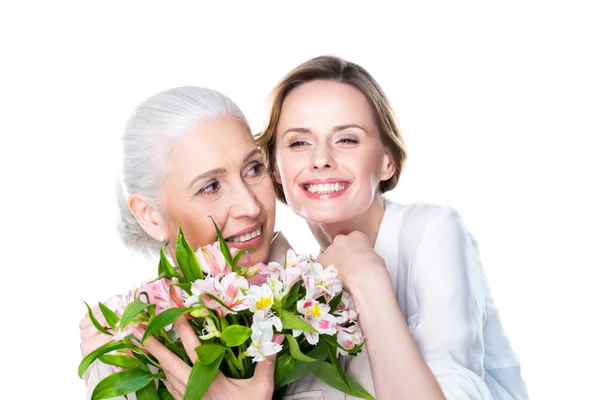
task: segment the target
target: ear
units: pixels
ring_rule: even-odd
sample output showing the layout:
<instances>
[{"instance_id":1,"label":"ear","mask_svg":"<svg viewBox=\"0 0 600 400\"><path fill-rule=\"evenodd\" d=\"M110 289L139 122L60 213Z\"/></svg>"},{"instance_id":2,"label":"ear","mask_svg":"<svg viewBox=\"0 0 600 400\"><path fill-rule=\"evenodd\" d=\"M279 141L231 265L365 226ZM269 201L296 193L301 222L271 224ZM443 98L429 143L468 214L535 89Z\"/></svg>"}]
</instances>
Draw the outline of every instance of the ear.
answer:
<instances>
[{"instance_id":1,"label":"ear","mask_svg":"<svg viewBox=\"0 0 600 400\"><path fill-rule=\"evenodd\" d=\"M385 151L384 156L382 159L382 167L381 172L380 181L385 181L393 177L394 173L395 173L396 167L395 163L393 159L389 153L389 149L386 148Z\"/></svg>"},{"instance_id":2,"label":"ear","mask_svg":"<svg viewBox=\"0 0 600 400\"><path fill-rule=\"evenodd\" d=\"M128 206L134 216L142 228L149 236L158 241L166 240L167 236L167 230L162 218L160 212L150 205L144 197L144 196L137 194L131 194L128 199Z\"/></svg>"},{"instance_id":3,"label":"ear","mask_svg":"<svg viewBox=\"0 0 600 400\"><path fill-rule=\"evenodd\" d=\"M282 184L280 172L278 167L276 163L274 163L273 170L273 176L275 180L275 181L281 185Z\"/></svg>"}]
</instances>

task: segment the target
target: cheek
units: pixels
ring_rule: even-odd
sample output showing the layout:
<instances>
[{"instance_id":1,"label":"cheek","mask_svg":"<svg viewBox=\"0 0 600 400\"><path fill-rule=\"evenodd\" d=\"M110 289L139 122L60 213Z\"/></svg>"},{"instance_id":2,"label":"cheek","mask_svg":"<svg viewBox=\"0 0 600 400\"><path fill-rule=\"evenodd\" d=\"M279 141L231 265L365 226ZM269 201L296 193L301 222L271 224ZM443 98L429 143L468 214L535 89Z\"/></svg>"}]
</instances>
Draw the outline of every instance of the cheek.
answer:
<instances>
[{"instance_id":1,"label":"cheek","mask_svg":"<svg viewBox=\"0 0 600 400\"><path fill-rule=\"evenodd\" d=\"M295 178L306 166L308 161L306 155L308 152L299 153L293 152L277 152L283 156L276 158L277 169L278 169L282 186L288 187L292 185Z\"/></svg>"},{"instance_id":2,"label":"cheek","mask_svg":"<svg viewBox=\"0 0 600 400\"><path fill-rule=\"evenodd\" d=\"M214 243L217 239L216 232L209 216L214 219L218 226L222 228L225 221L226 207L215 207L211 204L210 206L202 205L198 205L186 208L179 222L185 235L187 241L194 250L201 246Z\"/></svg>"}]
</instances>

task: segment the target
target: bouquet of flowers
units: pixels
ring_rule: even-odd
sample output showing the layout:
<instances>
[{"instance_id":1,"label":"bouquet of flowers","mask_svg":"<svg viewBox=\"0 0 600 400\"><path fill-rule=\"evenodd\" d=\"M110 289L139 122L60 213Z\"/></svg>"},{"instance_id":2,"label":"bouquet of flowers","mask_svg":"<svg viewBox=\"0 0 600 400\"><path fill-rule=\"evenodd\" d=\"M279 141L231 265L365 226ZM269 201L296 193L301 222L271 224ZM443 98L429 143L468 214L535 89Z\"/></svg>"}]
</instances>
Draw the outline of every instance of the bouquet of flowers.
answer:
<instances>
[{"instance_id":1,"label":"bouquet of flowers","mask_svg":"<svg viewBox=\"0 0 600 400\"><path fill-rule=\"evenodd\" d=\"M176 244L177 267L173 266L161 248L157 279L98 305L109 326L101 326L86 303L89 316L96 329L115 338L85 357L79 367L80 378L95 360L111 365L113 373L98 383L92 395L93 400L105 399L135 393L138 399L173 399L161 380L161 366L155 358L144 350L142 344L151 335L193 367L183 399L201 399L219 370L231 378L249 378L253 376L255 363L263 361L270 355L277 354L275 369L275 397L283 397L288 384L311 373L341 391L360 398L373 399L371 395L341 369L337 359L340 354L357 355L365 341L357 322L357 316L348 293L344 291L334 266L323 267L313 260L289 250L283 265L276 263L250 265L250 258L245 250L228 247L215 223L218 242L193 251L180 228ZM196 363L190 361L172 324L184 314L203 344L195 349L198 356Z\"/></svg>"}]
</instances>

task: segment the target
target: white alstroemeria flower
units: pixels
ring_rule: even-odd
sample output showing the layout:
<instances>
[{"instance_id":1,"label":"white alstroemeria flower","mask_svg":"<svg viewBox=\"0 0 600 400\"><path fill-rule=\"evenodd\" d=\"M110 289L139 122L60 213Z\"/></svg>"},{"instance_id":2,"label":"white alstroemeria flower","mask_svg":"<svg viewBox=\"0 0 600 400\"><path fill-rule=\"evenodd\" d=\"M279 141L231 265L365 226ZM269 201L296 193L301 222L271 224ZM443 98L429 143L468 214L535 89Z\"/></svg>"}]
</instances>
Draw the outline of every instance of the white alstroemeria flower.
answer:
<instances>
[{"instance_id":1,"label":"white alstroemeria flower","mask_svg":"<svg viewBox=\"0 0 600 400\"><path fill-rule=\"evenodd\" d=\"M331 265L324 269L320 263L312 262L308 264L303 276L307 292L306 297L310 299L316 299L324 295L327 302L331 301L334 297L342 291L342 285L341 280L337 279L337 269L332 265Z\"/></svg>"},{"instance_id":2,"label":"white alstroemeria flower","mask_svg":"<svg viewBox=\"0 0 600 400\"><path fill-rule=\"evenodd\" d=\"M202 336L198 336L202 340L206 340L215 337L220 337L221 333L220 332L213 321L212 318L205 318L204 321L203 325Z\"/></svg>"},{"instance_id":3,"label":"white alstroemeria flower","mask_svg":"<svg viewBox=\"0 0 600 400\"><path fill-rule=\"evenodd\" d=\"M250 301L250 311L255 313L259 310L268 311L270 310L273 303L273 292L270 286L266 283L260 286L252 285L246 293L246 295Z\"/></svg>"},{"instance_id":4,"label":"white alstroemeria flower","mask_svg":"<svg viewBox=\"0 0 600 400\"><path fill-rule=\"evenodd\" d=\"M281 332L283 328L282 326L282 322L279 317L275 316L270 310L257 310L253 315L251 330L259 330L266 329L266 327L275 328L279 332Z\"/></svg>"},{"instance_id":5,"label":"white alstroemeria flower","mask_svg":"<svg viewBox=\"0 0 600 400\"><path fill-rule=\"evenodd\" d=\"M350 350L364 342L364 337L357 323L355 323L347 327L338 326L336 338L338 343L346 350ZM347 355L348 353L338 348L337 354Z\"/></svg>"},{"instance_id":6,"label":"white alstroemeria flower","mask_svg":"<svg viewBox=\"0 0 600 400\"><path fill-rule=\"evenodd\" d=\"M265 327L265 329L258 329L258 325L253 331L251 338L252 342L246 351L247 356L253 357L253 362L264 361L269 356L277 353L282 350L282 345L273 341L273 331L271 326Z\"/></svg>"}]
</instances>

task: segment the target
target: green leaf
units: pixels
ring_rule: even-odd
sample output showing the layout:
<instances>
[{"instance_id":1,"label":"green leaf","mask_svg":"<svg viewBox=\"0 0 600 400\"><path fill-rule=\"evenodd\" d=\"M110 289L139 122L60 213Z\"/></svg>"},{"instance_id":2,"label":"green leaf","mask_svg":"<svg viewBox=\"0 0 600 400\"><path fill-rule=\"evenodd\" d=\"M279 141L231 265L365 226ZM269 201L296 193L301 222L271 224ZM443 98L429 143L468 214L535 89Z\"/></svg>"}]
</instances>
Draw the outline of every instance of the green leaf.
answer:
<instances>
[{"instance_id":1,"label":"green leaf","mask_svg":"<svg viewBox=\"0 0 600 400\"><path fill-rule=\"evenodd\" d=\"M217 358L222 357L227 349L227 347L217 343L207 343L197 347L195 350L198 356L198 362L204 365L209 365L216 361Z\"/></svg>"},{"instance_id":2,"label":"green leaf","mask_svg":"<svg viewBox=\"0 0 600 400\"><path fill-rule=\"evenodd\" d=\"M343 293L343 291L339 291L341 292L333 298L328 304L332 312L336 310L342 299Z\"/></svg>"},{"instance_id":3,"label":"green leaf","mask_svg":"<svg viewBox=\"0 0 600 400\"><path fill-rule=\"evenodd\" d=\"M164 310L153 319L151 320L146 329L146 331L142 339L142 344L150 336L167 326L173 323L180 317L191 310L190 308L172 308Z\"/></svg>"},{"instance_id":4,"label":"green leaf","mask_svg":"<svg viewBox=\"0 0 600 400\"><path fill-rule=\"evenodd\" d=\"M158 391L159 399L162 400L175 400L175 399L166 388L167 387L161 386L160 385Z\"/></svg>"},{"instance_id":5,"label":"green leaf","mask_svg":"<svg viewBox=\"0 0 600 400\"><path fill-rule=\"evenodd\" d=\"M290 354L286 354L277 357L276 362L274 376L274 382L277 383L291 373L294 368L296 361Z\"/></svg>"},{"instance_id":6,"label":"green leaf","mask_svg":"<svg viewBox=\"0 0 600 400\"><path fill-rule=\"evenodd\" d=\"M225 342L228 347L235 347L240 345L246 342L248 338L250 338L252 334L252 331L249 327L240 325L230 325L221 332L220 339Z\"/></svg>"},{"instance_id":7,"label":"green leaf","mask_svg":"<svg viewBox=\"0 0 600 400\"><path fill-rule=\"evenodd\" d=\"M125 309L121 318L119 328L122 330L139 314L151 305L148 304L139 300L135 300L127 305Z\"/></svg>"},{"instance_id":8,"label":"green leaf","mask_svg":"<svg viewBox=\"0 0 600 400\"><path fill-rule=\"evenodd\" d=\"M78 369L79 378L83 378L83 376L88 367L98 358L103 355L111 351L116 350L127 348L130 347L122 341L114 342L112 341L102 346L88 354L81 362Z\"/></svg>"},{"instance_id":9,"label":"green leaf","mask_svg":"<svg viewBox=\"0 0 600 400\"><path fill-rule=\"evenodd\" d=\"M183 398L183 400L197 400L202 399L208 388L216 376L224 354L223 352L212 364L204 365L197 361L192 368L185 391Z\"/></svg>"},{"instance_id":10,"label":"green leaf","mask_svg":"<svg viewBox=\"0 0 600 400\"><path fill-rule=\"evenodd\" d=\"M318 333L318 331L314 328L307 322L301 318L286 310L282 309L279 313L281 314L279 316L282 322L283 329L294 329L298 330Z\"/></svg>"},{"instance_id":11,"label":"green leaf","mask_svg":"<svg viewBox=\"0 0 600 400\"><path fill-rule=\"evenodd\" d=\"M213 223L215 229L217 234L218 240L220 244L220 249L228 265L235 271L237 270L237 266L233 263L233 261L229 248L226 243L223 237L221 232L213 218L209 216L209 217Z\"/></svg>"},{"instance_id":12,"label":"green leaf","mask_svg":"<svg viewBox=\"0 0 600 400\"><path fill-rule=\"evenodd\" d=\"M186 281L193 281L201 279L204 279L203 273L201 269L195 253L185 239L182 229L179 226L179 233L176 244L176 257L180 268Z\"/></svg>"},{"instance_id":13,"label":"green leaf","mask_svg":"<svg viewBox=\"0 0 600 400\"><path fill-rule=\"evenodd\" d=\"M137 400L160 400L156 386L155 382L153 381L152 381L143 388L135 392Z\"/></svg>"},{"instance_id":14,"label":"green leaf","mask_svg":"<svg viewBox=\"0 0 600 400\"><path fill-rule=\"evenodd\" d=\"M240 249L235 255L232 260L232 265L237 266L242 256L248 251L250 247L254 247L256 246L251 246L248 248Z\"/></svg>"},{"instance_id":15,"label":"green leaf","mask_svg":"<svg viewBox=\"0 0 600 400\"><path fill-rule=\"evenodd\" d=\"M112 374L100 381L94 389L91 400L95 400L108 399L129 394L137 391L143 388L155 379L156 375L144 371L140 369L132 369Z\"/></svg>"},{"instance_id":16,"label":"green leaf","mask_svg":"<svg viewBox=\"0 0 600 400\"><path fill-rule=\"evenodd\" d=\"M280 386L287 385L316 371L319 363L327 358L328 352L327 347L323 344L319 344L317 347L310 351L307 355L312 358L318 359L320 362L312 362L296 361L292 371L278 380L275 380L275 385Z\"/></svg>"},{"instance_id":17,"label":"green leaf","mask_svg":"<svg viewBox=\"0 0 600 400\"><path fill-rule=\"evenodd\" d=\"M346 385L343 380L338 374L333 365L327 362L321 361L313 364L317 367L313 374L324 382L337 389L352 396L365 399L374 400L376 399L371 395L357 382L350 376L343 372L344 377L349 384L350 390L346 389Z\"/></svg>"},{"instance_id":18,"label":"green leaf","mask_svg":"<svg viewBox=\"0 0 600 400\"><path fill-rule=\"evenodd\" d=\"M100 301L98 304L101 311L106 320L110 327L114 330L116 327L116 325L119 321L119 317L111 310L102 303Z\"/></svg>"},{"instance_id":19,"label":"green leaf","mask_svg":"<svg viewBox=\"0 0 600 400\"><path fill-rule=\"evenodd\" d=\"M127 369L135 368L140 365L140 360L132 356L122 355L107 354L100 357L99 358L100 361L105 364L108 364Z\"/></svg>"},{"instance_id":20,"label":"green leaf","mask_svg":"<svg viewBox=\"0 0 600 400\"><path fill-rule=\"evenodd\" d=\"M285 336L288 342L291 356L297 360L308 362L314 362L319 360L310 357L303 353L300 349L297 340L290 334L286 334Z\"/></svg>"},{"instance_id":21,"label":"green leaf","mask_svg":"<svg viewBox=\"0 0 600 400\"><path fill-rule=\"evenodd\" d=\"M113 334L108 331L98 322L90 308L88 304L84 300L84 303L86 306L88 310L88 315L92 323L96 328L98 330L103 333L107 335L113 336Z\"/></svg>"},{"instance_id":22,"label":"green leaf","mask_svg":"<svg viewBox=\"0 0 600 400\"><path fill-rule=\"evenodd\" d=\"M297 299L301 297L301 294L299 294L299 290L303 282L304 281L300 280L293 286L289 293L285 296L284 301L284 307L285 309L289 309L297 300Z\"/></svg>"},{"instance_id":23,"label":"green leaf","mask_svg":"<svg viewBox=\"0 0 600 400\"><path fill-rule=\"evenodd\" d=\"M171 264L165 254L164 250L168 244L166 244L161 248L160 253L159 270L159 274L163 272L167 278L171 278L175 277L179 279L179 280L183 282L187 282L187 280L179 274Z\"/></svg>"},{"instance_id":24,"label":"green leaf","mask_svg":"<svg viewBox=\"0 0 600 400\"><path fill-rule=\"evenodd\" d=\"M342 380L347 389L348 390L344 392L349 394L350 388L350 387L344 371L340 368L336 353L336 347L329 343L326 343L329 352L329 356L331 361L331 363L335 370L338 375Z\"/></svg>"}]
</instances>

